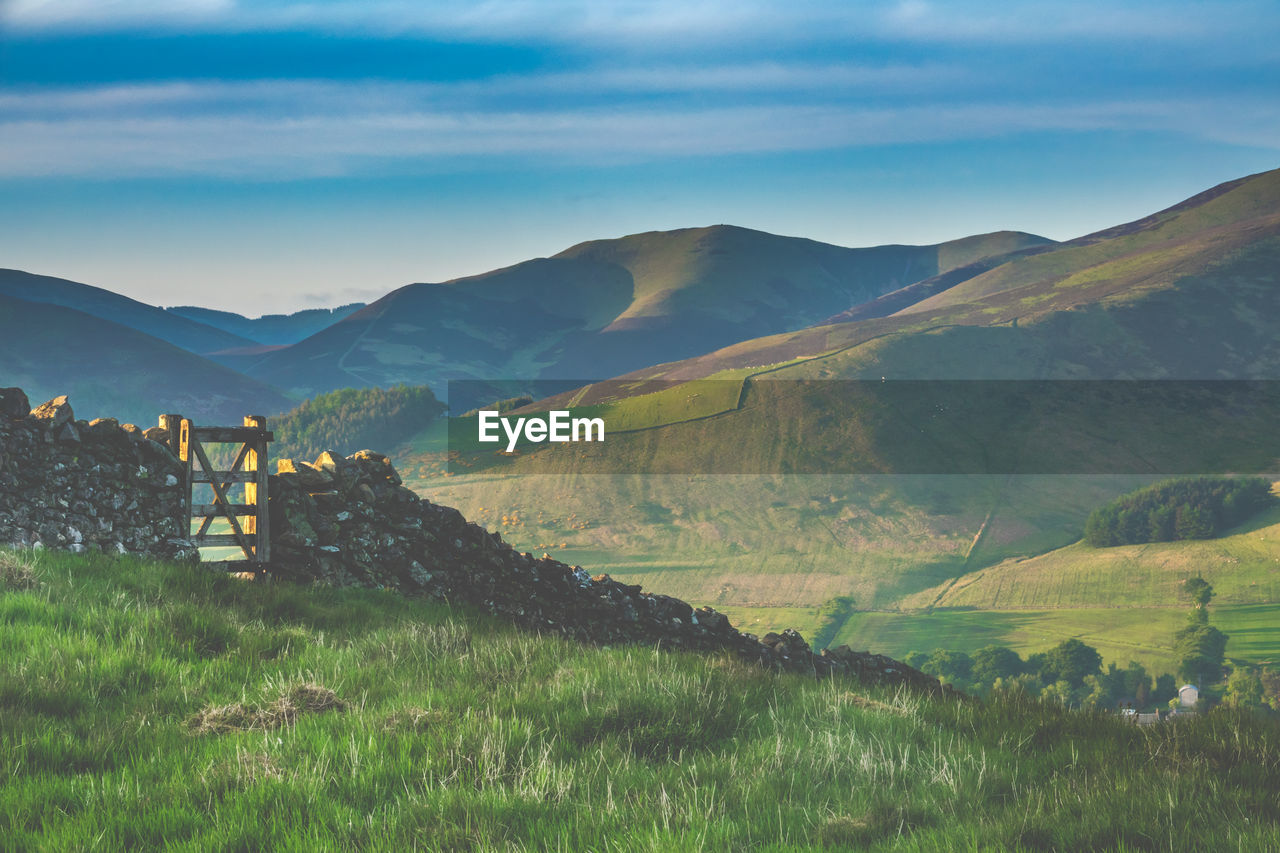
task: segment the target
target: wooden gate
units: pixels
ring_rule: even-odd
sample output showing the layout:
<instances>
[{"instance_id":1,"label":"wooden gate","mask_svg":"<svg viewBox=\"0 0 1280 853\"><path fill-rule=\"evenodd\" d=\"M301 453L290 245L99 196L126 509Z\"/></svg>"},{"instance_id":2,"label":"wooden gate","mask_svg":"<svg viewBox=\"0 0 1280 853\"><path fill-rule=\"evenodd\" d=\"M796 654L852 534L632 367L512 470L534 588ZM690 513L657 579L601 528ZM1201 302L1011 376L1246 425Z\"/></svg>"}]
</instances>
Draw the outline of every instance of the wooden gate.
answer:
<instances>
[{"instance_id":1,"label":"wooden gate","mask_svg":"<svg viewBox=\"0 0 1280 853\"><path fill-rule=\"evenodd\" d=\"M268 444L274 436L267 428L266 417L246 416L241 427L199 427L180 415L162 415L159 424L168 430L170 444L186 468L186 504L192 521L199 520L199 529L189 535L196 547L237 546L243 555L243 560L223 560L229 571L252 571L257 574L264 572L270 560L270 537L268 507ZM204 447L206 443L239 444L232 463L226 471L216 469ZM213 503L193 503L194 487L206 483L213 492ZM234 504L230 495L232 485L244 483L244 501ZM231 533L209 533L215 519L227 521Z\"/></svg>"}]
</instances>

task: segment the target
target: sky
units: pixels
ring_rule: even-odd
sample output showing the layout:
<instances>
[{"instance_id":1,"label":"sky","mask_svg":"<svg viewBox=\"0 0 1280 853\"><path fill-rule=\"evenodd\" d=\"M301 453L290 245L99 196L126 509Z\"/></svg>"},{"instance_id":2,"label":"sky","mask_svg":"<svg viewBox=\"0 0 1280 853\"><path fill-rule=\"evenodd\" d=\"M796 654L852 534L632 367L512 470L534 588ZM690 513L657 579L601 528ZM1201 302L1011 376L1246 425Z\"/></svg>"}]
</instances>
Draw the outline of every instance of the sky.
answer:
<instances>
[{"instance_id":1,"label":"sky","mask_svg":"<svg viewBox=\"0 0 1280 853\"><path fill-rule=\"evenodd\" d=\"M1144 216L1222 181L1280 166L1280 6L1272 0L1205 2L983 2L762 0L422 2L403 0L0 0L0 265L90 283L157 305L197 304L253 315L374 299L409 282L447 280L558 252L579 242L645 231L726 223L849 246L935 242L1012 228L1062 240Z\"/></svg>"}]
</instances>

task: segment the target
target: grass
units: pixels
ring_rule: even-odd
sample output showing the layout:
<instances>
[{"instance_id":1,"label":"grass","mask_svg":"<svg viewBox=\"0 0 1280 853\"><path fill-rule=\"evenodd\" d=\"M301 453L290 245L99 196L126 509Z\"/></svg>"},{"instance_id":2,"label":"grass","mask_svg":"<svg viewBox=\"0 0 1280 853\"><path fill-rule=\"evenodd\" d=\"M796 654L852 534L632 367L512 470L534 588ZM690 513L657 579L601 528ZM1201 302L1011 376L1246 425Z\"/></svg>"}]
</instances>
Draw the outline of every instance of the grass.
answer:
<instances>
[{"instance_id":1,"label":"grass","mask_svg":"<svg viewBox=\"0 0 1280 853\"><path fill-rule=\"evenodd\" d=\"M862 612L853 614L833 642L901 657L912 651L931 652L935 647L971 652L990 644L1005 645L1024 655L1045 650L1072 637L1098 649L1104 660L1123 666L1134 659L1155 673L1176 672L1177 664L1173 648L1173 634L1187 623L1187 607L1162 607L1066 608L1051 610L995 610L939 609L925 613ZM1210 607L1212 623L1230 636L1226 656L1235 662L1250 664L1273 663L1280 659L1280 604L1257 605L1214 605ZM756 617L770 619L772 614Z\"/></svg>"},{"instance_id":2,"label":"grass","mask_svg":"<svg viewBox=\"0 0 1280 853\"><path fill-rule=\"evenodd\" d=\"M1071 607L1170 605L1180 601L1180 586L1187 577L1202 576L1214 586L1215 604L1266 604L1280 601L1280 508L1273 508L1215 539L1096 548L1081 542L1034 557L1008 560L972 573L947 586L924 591L902 602L907 607L928 605L976 607L985 609L1030 608L1047 605Z\"/></svg>"},{"instance_id":3,"label":"grass","mask_svg":"<svg viewBox=\"0 0 1280 853\"><path fill-rule=\"evenodd\" d=\"M1114 720L1009 700L985 706L767 673L732 661L632 647L599 649L517 632L488 618L386 593L252 584L188 568L104 557L36 553L5 556L25 570L7 574L0 596L0 850L172 849L609 850L1265 849L1280 844L1280 729L1274 720L1217 714L1182 725L1139 730Z\"/></svg>"}]
</instances>

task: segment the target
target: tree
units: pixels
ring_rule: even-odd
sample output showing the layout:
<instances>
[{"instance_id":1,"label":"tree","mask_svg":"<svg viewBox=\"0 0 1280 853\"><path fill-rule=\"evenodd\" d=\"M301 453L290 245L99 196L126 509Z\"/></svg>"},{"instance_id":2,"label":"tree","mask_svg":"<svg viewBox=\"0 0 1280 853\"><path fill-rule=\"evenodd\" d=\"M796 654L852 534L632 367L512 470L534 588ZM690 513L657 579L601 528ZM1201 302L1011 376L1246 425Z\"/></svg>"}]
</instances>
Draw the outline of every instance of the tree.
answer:
<instances>
[{"instance_id":1,"label":"tree","mask_svg":"<svg viewBox=\"0 0 1280 853\"><path fill-rule=\"evenodd\" d=\"M999 679L1018 675L1024 671L1024 662L1016 651L1006 647L990 644L974 653L972 667L972 680L975 685L991 686Z\"/></svg>"},{"instance_id":2,"label":"tree","mask_svg":"<svg viewBox=\"0 0 1280 853\"><path fill-rule=\"evenodd\" d=\"M1191 600L1196 608L1202 608L1207 607L1214 594L1212 586L1200 576L1184 580L1184 592Z\"/></svg>"},{"instance_id":3,"label":"tree","mask_svg":"<svg viewBox=\"0 0 1280 853\"><path fill-rule=\"evenodd\" d=\"M1175 635L1175 653L1179 660L1179 675L1189 681L1200 683L1213 683L1221 677L1228 636L1213 626L1192 621Z\"/></svg>"},{"instance_id":4,"label":"tree","mask_svg":"<svg viewBox=\"0 0 1280 853\"><path fill-rule=\"evenodd\" d=\"M938 649L933 652L925 663L920 669L927 674L933 675L950 683L967 682L972 673L973 660L967 653L942 649Z\"/></svg>"},{"instance_id":5,"label":"tree","mask_svg":"<svg viewBox=\"0 0 1280 853\"><path fill-rule=\"evenodd\" d=\"M1064 681L1074 689L1083 686L1085 676L1100 674L1102 661L1099 653L1093 648L1072 637L1051 649L1045 654L1041 677L1046 684L1058 681Z\"/></svg>"},{"instance_id":6,"label":"tree","mask_svg":"<svg viewBox=\"0 0 1280 853\"><path fill-rule=\"evenodd\" d=\"M1067 681L1063 680L1058 680L1045 686L1042 690L1040 694L1044 699L1057 702L1064 706L1071 705L1075 697L1075 691Z\"/></svg>"},{"instance_id":7,"label":"tree","mask_svg":"<svg viewBox=\"0 0 1280 853\"><path fill-rule=\"evenodd\" d=\"M1280 711L1280 671L1264 668L1259 675L1263 691L1263 702L1275 711Z\"/></svg>"},{"instance_id":8,"label":"tree","mask_svg":"<svg viewBox=\"0 0 1280 853\"><path fill-rule=\"evenodd\" d=\"M1216 532L1214 518L1210 511L1202 507L1188 505L1184 504L1177 509L1174 528L1179 539L1186 540L1212 538Z\"/></svg>"},{"instance_id":9,"label":"tree","mask_svg":"<svg viewBox=\"0 0 1280 853\"><path fill-rule=\"evenodd\" d=\"M1245 667L1236 667L1228 680L1226 694L1224 700L1227 705L1234 708L1254 709L1264 707L1264 690L1262 680L1255 672Z\"/></svg>"}]
</instances>

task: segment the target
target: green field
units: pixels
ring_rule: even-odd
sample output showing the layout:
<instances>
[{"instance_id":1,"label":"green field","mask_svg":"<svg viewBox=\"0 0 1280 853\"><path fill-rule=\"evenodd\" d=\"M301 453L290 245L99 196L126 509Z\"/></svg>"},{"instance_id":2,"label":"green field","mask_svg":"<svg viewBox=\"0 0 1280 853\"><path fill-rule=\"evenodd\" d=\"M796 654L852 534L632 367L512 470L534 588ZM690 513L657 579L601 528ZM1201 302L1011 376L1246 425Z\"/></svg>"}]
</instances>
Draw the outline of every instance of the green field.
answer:
<instances>
[{"instance_id":1,"label":"green field","mask_svg":"<svg viewBox=\"0 0 1280 853\"><path fill-rule=\"evenodd\" d=\"M819 607L834 596L851 595L860 612L835 641L895 656L939 647L973 650L989 643L1005 643L1025 654L1079 636L1122 665L1130 659L1170 672L1172 635L1187 608L1178 591L1184 578L1200 573L1215 586L1214 622L1230 634L1234 625L1264 629L1234 638L1227 655L1251 662L1280 659L1280 632L1232 621L1241 614L1280 604L1280 509L1274 509L1222 539L1097 549L1074 543L1090 508L1149 480L1135 477L789 477L734 476L459 477L411 483L427 498L458 508L523 551L549 552L556 558L725 612L744 630L761 635L791 627L810 637Z\"/></svg>"},{"instance_id":2,"label":"green field","mask_svg":"<svg viewBox=\"0 0 1280 853\"><path fill-rule=\"evenodd\" d=\"M1007 698L976 704L766 672L725 659L626 647L599 649L522 633L480 615L382 592L250 583L196 569L100 556L0 552L0 850L166 849L171 850L895 850L1264 850L1280 846L1280 722L1221 710L1184 723L1138 728L1111 717Z\"/></svg>"},{"instance_id":3,"label":"green field","mask_svg":"<svg viewBox=\"0 0 1280 853\"><path fill-rule=\"evenodd\" d=\"M1122 666L1134 659L1155 673L1176 672L1178 664L1172 652L1174 632L1187 623L1187 608L1121 607L1117 608L1078 608L1051 610L983 610L943 609L919 613L860 612L853 615L834 641L902 658L910 652L945 648L971 653L989 644L1009 646L1024 655L1045 650L1073 637L1097 649L1105 660ZM1227 659L1243 664L1275 663L1280 657L1280 604L1211 607L1212 623L1229 635Z\"/></svg>"}]
</instances>

